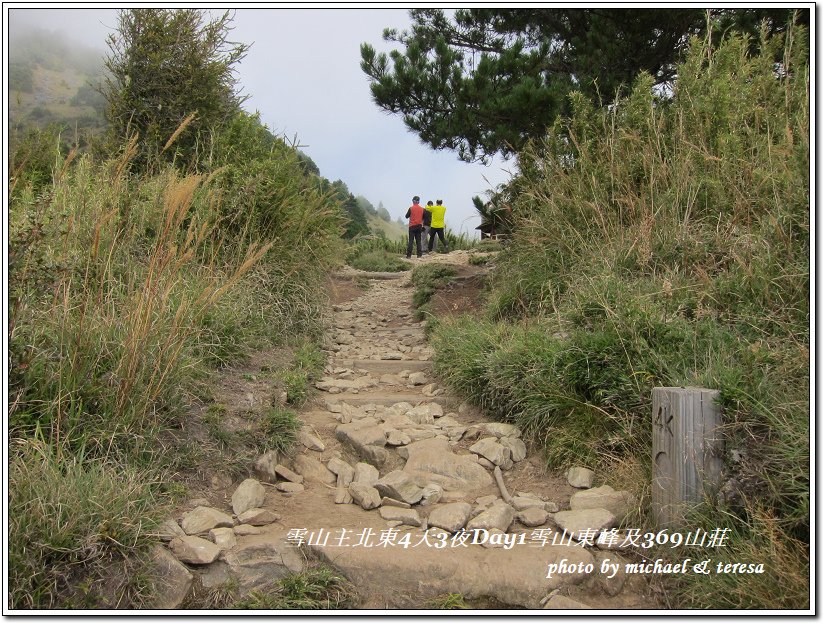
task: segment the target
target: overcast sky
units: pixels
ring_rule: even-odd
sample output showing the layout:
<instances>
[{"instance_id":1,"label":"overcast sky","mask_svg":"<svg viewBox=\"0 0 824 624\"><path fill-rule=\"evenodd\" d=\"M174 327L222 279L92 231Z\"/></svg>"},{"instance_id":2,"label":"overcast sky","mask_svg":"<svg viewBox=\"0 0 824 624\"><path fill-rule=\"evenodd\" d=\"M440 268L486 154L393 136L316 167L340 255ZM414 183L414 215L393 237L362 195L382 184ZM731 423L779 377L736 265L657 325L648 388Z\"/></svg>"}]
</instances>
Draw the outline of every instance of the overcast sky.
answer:
<instances>
[{"instance_id":1,"label":"overcast sky","mask_svg":"<svg viewBox=\"0 0 824 624\"><path fill-rule=\"evenodd\" d=\"M409 21L407 9L238 8L235 14L230 40L253 44L247 56L238 66L239 85L249 98L244 107L251 112L260 111L264 123L276 134L298 138L302 150L314 160L325 178L343 180L354 195L364 195L377 207L381 201L394 218L404 215L413 195L420 195L423 201L441 199L447 207L447 227L476 235L474 227L480 223L470 198L510 178L511 163L499 160L489 166L460 162L453 151L437 152L422 144L416 135L408 131L399 116L385 113L371 101L368 79L359 67L359 45L367 41L380 51L391 49L381 38L384 27L407 28ZM8 13L10 31L24 23L59 32L105 51L106 36L116 28L116 10L101 8L11 8Z\"/></svg>"}]
</instances>

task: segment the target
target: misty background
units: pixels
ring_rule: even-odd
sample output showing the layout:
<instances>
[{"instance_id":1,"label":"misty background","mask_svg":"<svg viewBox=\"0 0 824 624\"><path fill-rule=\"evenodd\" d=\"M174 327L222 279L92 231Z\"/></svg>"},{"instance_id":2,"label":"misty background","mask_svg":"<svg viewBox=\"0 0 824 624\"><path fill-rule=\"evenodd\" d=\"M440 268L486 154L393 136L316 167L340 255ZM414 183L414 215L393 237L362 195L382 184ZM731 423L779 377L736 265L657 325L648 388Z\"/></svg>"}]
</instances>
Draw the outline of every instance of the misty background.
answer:
<instances>
[{"instance_id":1,"label":"misty background","mask_svg":"<svg viewBox=\"0 0 824 624\"><path fill-rule=\"evenodd\" d=\"M489 166L460 162L454 152L432 150L406 129L401 117L383 112L372 102L367 76L360 70L360 43L368 42L381 52L392 49L382 38L383 28L407 29L410 22L406 9L236 8L229 40L252 45L246 57L236 66L239 91L248 98L242 107L249 112L259 111L262 120L274 134L295 142L317 164L322 175L330 180L342 179L353 195L366 197L376 208L381 202L394 220L404 215L413 195L419 195L423 201L441 199L447 207L447 228L477 237L475 227L481 222L470 199L508 180L515 163L496 158ZM64 39L70 54L91 63L97 54L101 61L107 52L106 38L117 30L117 10L105 8L16 8L8 10L9 55L13 63L20 54L37 54L37 37L47 36L52 42ZM71 87L78 77L53 76L55 90L63 83ZM87 86L84 96L91 101L95 96ZM14 108L14 94L9 92L10 109Z\"/></svg>"}]
</instances>

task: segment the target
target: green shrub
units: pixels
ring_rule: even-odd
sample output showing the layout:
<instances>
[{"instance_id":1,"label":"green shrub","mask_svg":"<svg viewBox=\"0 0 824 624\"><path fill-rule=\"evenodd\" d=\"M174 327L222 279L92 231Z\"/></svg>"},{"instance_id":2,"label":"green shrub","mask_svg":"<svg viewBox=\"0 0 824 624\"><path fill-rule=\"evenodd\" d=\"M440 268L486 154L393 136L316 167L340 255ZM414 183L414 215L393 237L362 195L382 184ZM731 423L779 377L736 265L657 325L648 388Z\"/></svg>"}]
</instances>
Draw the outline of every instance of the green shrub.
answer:
<instances>
[{"instance_id":1,"label":"green shrub","mask_svg":"<svg viewBox=\"0 0 824 624\"><path fill-rule=\"evenodd\" d=\"M439 263L437 264L428 264L415 267L412 273L411 280L413 286L440 285L447 282L457 274L457 269L453 266Z\"/></svg>"}]
</instances>

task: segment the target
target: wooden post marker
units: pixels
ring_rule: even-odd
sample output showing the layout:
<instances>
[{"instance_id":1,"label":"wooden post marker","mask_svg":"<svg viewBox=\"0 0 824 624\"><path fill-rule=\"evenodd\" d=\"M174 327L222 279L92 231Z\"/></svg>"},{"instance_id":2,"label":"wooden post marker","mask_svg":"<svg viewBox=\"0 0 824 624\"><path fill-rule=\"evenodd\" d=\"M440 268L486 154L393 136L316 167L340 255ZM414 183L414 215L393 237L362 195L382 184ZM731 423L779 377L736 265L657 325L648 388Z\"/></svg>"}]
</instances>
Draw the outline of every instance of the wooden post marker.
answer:
<instances>
[{"instance_id":1,"label":"wooden post marker","mask_svg":"<svg viewBox=\"0 0 824 624\"><path fill-rule=\"evenodd\" d=\"M721 411L717 401L720 391L701 388L659 387L652 390L653 424L653 472L652 503L654 515L658 528L672 528L681 526L687 508L702 501L705 495L718 487L723 463L723 440L720 433Z\"/></svg>"}]
</instances>

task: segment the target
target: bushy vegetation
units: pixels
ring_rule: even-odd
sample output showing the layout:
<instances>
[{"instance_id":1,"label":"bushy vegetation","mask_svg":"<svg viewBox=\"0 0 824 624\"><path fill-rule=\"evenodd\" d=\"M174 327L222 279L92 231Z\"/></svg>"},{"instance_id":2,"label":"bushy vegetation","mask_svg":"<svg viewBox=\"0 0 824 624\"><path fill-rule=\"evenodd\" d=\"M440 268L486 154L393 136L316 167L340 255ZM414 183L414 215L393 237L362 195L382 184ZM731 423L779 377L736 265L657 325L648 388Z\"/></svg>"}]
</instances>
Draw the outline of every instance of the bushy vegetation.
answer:
<instances>
[{"instance_id":1,"label":"bushy vegetation","mask_svg":"<svg viewBox=\"0 0 824 624\"><path fill-rule=\"evenodd\" d=\"M500 418L515 421L545 447L549 465L560 468L583 461L614 475L616 466L634 462L649 484L651 389L656 386L700 386L720 389L724 409L726 446L744 458L729 469L740 491L709 503L703 520L736 529L729 561L769 561L768 577L790 579L793 588L765 591L756 575L689 576L679 587L679 606L738 608L804 608L808 605L809 465L809 321L809 69L805 31L795 27L783 38L752 42L735 35L714 47L694 40L671 94L654 95L651 77L641 75L628 96L603 109L573 94L573 115L519 154L520 174L512 183L514 228L505 253L499 254L492 298L486 319L448 319L435 326L436 368L446 381Z\"/></svg>"},{"instance_id":2,"label":"bushy vegetation","mask_svg":"<svg viewBox=\"0 0 824 624\"><path fill-rule=\"evenodd\" d=\"M10 400L8 427L13 442L9 490L19 521L10 526L12 608L30 608L140 604L145 589L135 567L152 543L151 527L169 497L171 470L181 467L174 445L156 443L165 431L177 430L188 416L187 408L215 366L239 361L254 348L289 342L302 335L314 341L322 336L323 277L339 254L345 218L338 202L320 190L317 180L306 172L294 150L269 134L254 116L242 115L211 133L233 158L202 163L203 171L191 174L155 162L144 169L131 164L139 149L135 137L109 158L63 151L53 134L34 133L15 155L9 212ZM275 406L259 418L254 448L285 450L291 445L301 424L295 413ZM294 370L309 377L318 368L317 355L308 348L296 352ZM123 571L112 596L97 591L117 568ZM227 444L236 442L215 417L212 427Z\"/></svg>"},{"instance_id":3,"label":"bushy vegetation","mask_svg":"<svg viewBox=\"0 0 824 624\"><path fill-rule=\"evenodd\" d=\"M431 264L415 267L412 273L411 282L415 290L413 294L413 307L419 309L429 302L436 290L450 281L457 273L457 269L453 266L439 263L437 264Z\"/></svg>"},{"instance_id":4,"label":"bushy vegetation","mask_svg":"<svg viewBox=\"0 0 824 624\"><path fill-rule=\"evenodd\" d=\"M245 597L236 601L230 608L239 609L273 610L278 609L343 609L353 607L355 595L351 584L340 574L326 565L315 565L300 573L288 575L272 584L272 588L256 590Z\"/></svg>"},{"instance_id":5,"label":"bushy vegetation","mask_svg":"<svg viewBox=\"0 0 824 624\"><path fill-rule=\"evenodd\" d=\"M154 440L163 429L179 427L190 398L213 365L234 362L250 349L307 333L320 337L321 278L340 243L341 214L327 205L287 152L271 152L269 160L250 167L246 191L219 182L227 170L211 175L182 175L169 168L156 175L133 176L126 166L134 144L128 144L120 157L101 162L74 152L58 163L48 184L22 171L10 205L9 293L10 303L10 438L17 440L41 440L55 469L44 473L42 486L68 502L77 494L71 482L102 475L115 481L136 470L152 475L144 480L158 487L164 466L173 461L159 452ZM61 565L50 565L52 549L74 567L73 580L104 573L83 552L38 537L39 549L33 549L27 533L12 530L11 542L27 555L13 560L42 571L14 591L14 607L60 605L57 577L67 574ZM14 453L10 489L16 505L38 515L34 494L23 479L43 457ZM301 424L295 415L274 410L260 425L266 448L287 448ZM94 540L98 526L95 508L71 505L77 525L92 532L74 543L92 540L104 558L122 554L115 541ZM281 195L265 199L251 191L259 168L278 173ZM148 547L151 538L145 530L127 543L136 550ZM107 521L112 536L125 530L120 516ZM307 353L298 370L316 370L315 357ZM12 579L30 578L24 567L14 571ZM243 212L233 222L227 205ZM316 253L329 252L323 257L308 253L309 240Z\"/></svg>"}]
</instances>

